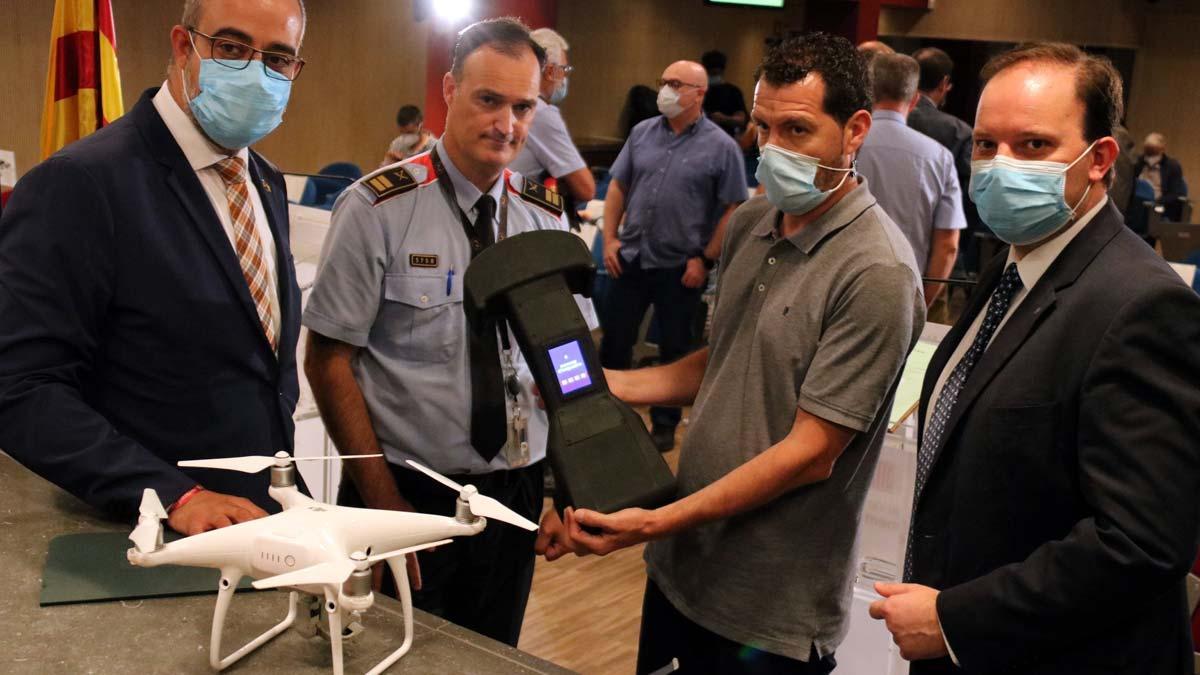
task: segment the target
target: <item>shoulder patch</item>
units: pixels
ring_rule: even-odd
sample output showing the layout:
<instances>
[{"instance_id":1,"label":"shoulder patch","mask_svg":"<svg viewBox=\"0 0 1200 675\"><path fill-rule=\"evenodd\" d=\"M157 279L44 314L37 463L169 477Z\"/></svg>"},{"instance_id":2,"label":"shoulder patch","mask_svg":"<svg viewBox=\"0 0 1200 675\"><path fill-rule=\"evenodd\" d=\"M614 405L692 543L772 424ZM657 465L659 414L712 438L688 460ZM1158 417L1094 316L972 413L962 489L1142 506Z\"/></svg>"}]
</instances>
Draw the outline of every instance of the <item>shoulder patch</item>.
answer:
<instances>
[{"instance_id":1,"label":"shoulder patch","mask_svg":"<svg viewBox=\"0 0 1200 675\"><path fill-rule=\"evenodd\" d=\"M550 212L556 217L562 216L564 208L564 202L562 196L552 189L525 177L523 188L519 191L522 199Z\"/></svg>"},{"instance_id":2,"label":"shoulder patch","mask_svg":"<svg viewBox=\"0 0 1200 675\"><path fill-rule=\"evenodd\" d=\"M409 191L417 187L420 183L410 172L408 168L402 165L388 168L363 179L363 184L374 195L373 204L377 205L390 198Z\"/></svg>"}]
</instances>

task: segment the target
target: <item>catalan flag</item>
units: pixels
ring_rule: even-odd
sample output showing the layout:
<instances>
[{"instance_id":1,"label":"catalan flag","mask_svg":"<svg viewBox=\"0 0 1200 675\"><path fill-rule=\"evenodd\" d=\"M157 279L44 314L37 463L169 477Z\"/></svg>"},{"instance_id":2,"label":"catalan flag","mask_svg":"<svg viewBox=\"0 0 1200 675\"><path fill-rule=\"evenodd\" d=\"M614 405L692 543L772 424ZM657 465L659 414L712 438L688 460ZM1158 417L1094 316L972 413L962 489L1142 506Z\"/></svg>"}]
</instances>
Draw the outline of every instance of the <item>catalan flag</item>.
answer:
<instances>
[{"instance_id":1,"label":"catalan flag","mask_svg":"<svg viewBox=\"0 0 1200 675\"><path fill-rule=\"evenodd\" d=\"M117 58L115 31L110 0L56 0L51 36L51 45L44 108L41 127L41 149L43 159L70 143L113 121L124 113Z\"/></svg>"}]
</instances>

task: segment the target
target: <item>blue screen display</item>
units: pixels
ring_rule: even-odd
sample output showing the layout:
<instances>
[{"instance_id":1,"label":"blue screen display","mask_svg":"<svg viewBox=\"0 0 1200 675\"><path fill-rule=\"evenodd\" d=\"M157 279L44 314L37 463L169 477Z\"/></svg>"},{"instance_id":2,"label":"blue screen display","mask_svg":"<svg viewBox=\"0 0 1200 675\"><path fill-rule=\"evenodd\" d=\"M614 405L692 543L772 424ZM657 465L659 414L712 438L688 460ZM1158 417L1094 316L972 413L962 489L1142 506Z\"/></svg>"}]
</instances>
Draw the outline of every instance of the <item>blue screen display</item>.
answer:
<instances>
[{"instance_id":1,"label":"blue screen display","mask_svg":"<svg viewBox=\"0 0 1200 675\"><path fill-rule=\"evenodd\" d=\"M578 340L574 340L548 350L549 355L562 395L566 396L592 386L592 380L582 353L581 345Z\"/></svg>"}]
</instances>

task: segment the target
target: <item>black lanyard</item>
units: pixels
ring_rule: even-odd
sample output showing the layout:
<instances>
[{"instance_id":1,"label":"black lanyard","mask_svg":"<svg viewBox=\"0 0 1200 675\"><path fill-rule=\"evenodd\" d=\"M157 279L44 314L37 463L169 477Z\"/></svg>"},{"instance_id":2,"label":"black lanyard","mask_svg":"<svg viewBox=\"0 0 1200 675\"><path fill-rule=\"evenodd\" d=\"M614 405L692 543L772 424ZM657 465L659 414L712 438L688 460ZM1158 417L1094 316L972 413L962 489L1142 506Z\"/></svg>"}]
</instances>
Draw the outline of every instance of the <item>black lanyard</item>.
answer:
<instances>
[{"instance_id":1,"label":"black lanyard","mask_svg":"<svg viewBox=\"0 0 1200 675\"><path fill-rule=\"evenodd\" d=\"M470 244L472 259L484 250L484 243L480 241L472 224L458 202L453 184L435 148L430 153L433 167L443 194L451 209L458 214L463 230ZM508 195L506 188L502 193L499 204L499 229L496 240L500 241L506 237L507 228Z\"/></svg>"}]
</instances>

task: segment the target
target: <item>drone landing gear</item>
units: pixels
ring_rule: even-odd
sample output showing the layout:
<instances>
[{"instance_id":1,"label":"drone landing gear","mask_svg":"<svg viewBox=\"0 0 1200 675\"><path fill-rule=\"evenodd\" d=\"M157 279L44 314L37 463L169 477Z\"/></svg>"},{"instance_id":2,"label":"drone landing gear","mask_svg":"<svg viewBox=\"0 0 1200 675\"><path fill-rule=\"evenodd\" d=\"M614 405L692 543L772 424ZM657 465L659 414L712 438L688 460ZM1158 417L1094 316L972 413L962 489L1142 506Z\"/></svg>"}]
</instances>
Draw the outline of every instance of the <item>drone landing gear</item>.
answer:
<instances>
[{"instance_id":1,"label":"drone landing gear","mask_svg":"<svg viewBox=\"0 0 1200 675\"><path fill-rule=\"evenodd\" d=\"M240 580L242 574L234 570L222 570L215 610L210 643L210 665L214 670L221 671L233 664L249 653L292 626L298 615L298 592L292 591L289 595L289 610L284 620L223 659L220 656L220 646L223 627L226 615L236 588L235 580ZM335 664L340 666L340 660L335 660Z\"/></svg>"},{"instance_id":2,"label":"drone landing gear","mask_svg":"<svg viewBox=\"0 0 1200 675\"><path fill-rule=\"evenodd\" d=\"M400 593L404 622L404 640L401 646L370 670L366 675L379 675L393 665L409 651L413 642L413 620L411 591L409 587L405 559L403 555L386 561L391 569ZM336 593L327 589L324 608L328 616L333 668L333 675L343 675L343 651L342 612L347 608L338 605Z\"/></svg>"}]
</instances>

